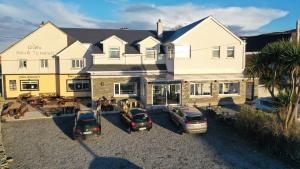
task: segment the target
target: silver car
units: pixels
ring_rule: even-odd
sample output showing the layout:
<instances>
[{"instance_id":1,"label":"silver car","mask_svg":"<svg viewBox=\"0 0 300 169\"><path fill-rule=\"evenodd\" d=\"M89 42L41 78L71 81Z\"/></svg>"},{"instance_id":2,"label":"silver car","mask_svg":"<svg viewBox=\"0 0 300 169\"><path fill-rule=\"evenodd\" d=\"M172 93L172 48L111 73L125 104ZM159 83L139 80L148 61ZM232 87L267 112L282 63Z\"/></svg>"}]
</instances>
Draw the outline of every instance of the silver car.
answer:
<instances>
[{"instance_id":1,"label":"silver car","mask_svg":"<svg viewBox=\"0 0 300 169\"><path fill-rule=\"evenodd\" d=\"M177 126L181 128L181 132L192 133L206 133L207 131L207 121L205 117L203 115L201 111L200 111L196 108L192 107L188 107L184 106L185 107L169 107L169 114L171 119Z\"/></svg>"}]
</instances>

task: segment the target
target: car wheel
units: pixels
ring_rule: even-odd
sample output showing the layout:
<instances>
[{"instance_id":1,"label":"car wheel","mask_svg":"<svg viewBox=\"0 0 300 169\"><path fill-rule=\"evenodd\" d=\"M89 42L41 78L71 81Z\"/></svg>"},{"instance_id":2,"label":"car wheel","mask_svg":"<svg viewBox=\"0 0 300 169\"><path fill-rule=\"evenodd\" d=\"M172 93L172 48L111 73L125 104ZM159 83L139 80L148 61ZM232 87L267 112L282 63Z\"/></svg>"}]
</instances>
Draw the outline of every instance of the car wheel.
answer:
<instances>
[{"instance_id":1,"label":"car wheel","mask_svg":"<svg viewBox=\"0 0 300 169\"><path fill-rule=\"evenodd\" d=\"M131 128L129 126L128 131L128 133L131 134Z\"/></svg>"}]
</instances>

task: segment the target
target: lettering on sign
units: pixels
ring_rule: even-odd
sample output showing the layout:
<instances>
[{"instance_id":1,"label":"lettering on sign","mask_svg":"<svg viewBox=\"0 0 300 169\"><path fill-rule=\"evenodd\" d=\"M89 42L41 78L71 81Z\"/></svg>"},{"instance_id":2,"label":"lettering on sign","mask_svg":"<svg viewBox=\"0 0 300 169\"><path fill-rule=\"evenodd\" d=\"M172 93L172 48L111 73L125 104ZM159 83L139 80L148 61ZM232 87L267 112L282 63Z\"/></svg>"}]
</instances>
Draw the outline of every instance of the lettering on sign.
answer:
<instances>
[{"instance_id":1,"label":"lettering on sign","mask_svg":"<svg viewBox=\"0 0 300 169\"><path fill-rule=\"evenodd\" d=\"M89 78L89 75L68 75L68 78L80 79L84 79Z\"/></svg>"},{"instance_id":2,"label":"lettering on sign","mask_svg":"<svg viewBox=\"0 0 300 169\"><path fill-rule=\"evenodd\" d=\"M25 79L23 78L29 79L36 78L40 78L40 76L38 75L23 75L18 77L21 79Z\"/></svg>"},{"instance_id":3,"label":"lettering on sign","mask_svg":"<svg viewBox=\"0 0 300 169\"><path fill-rule=\"evenodd\" d=\"M20 50L16 51L16 54L21 55L33 55L37 56L42 55L54 55L54 52L52 51L44 51L42 47L36 44L32 44L28 45L26 50Z\"/></svg>"}]
</instances>

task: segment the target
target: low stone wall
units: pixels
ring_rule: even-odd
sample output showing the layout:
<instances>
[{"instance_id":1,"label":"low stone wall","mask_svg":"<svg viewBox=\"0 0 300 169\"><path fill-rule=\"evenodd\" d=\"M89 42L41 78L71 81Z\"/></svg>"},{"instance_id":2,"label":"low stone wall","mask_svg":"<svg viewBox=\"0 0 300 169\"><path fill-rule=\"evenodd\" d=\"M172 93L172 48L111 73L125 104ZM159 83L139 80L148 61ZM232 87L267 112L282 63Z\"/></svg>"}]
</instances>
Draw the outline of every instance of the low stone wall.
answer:
<instances>
[{"instance_id":1,"label":"low stone wall","mask_svg":"<svg viewBox=\"0 0 300 169\"><path fill-rule=\"evenodd\" d=\"M5 151L2 139L2 123L0 119L0 169L5 169L9 168L8 165L7 161L7 157ZM1 100L0 107L0 112L2 112L2 108L3 108L4 101Z\"/></svg>"}]
</instances>

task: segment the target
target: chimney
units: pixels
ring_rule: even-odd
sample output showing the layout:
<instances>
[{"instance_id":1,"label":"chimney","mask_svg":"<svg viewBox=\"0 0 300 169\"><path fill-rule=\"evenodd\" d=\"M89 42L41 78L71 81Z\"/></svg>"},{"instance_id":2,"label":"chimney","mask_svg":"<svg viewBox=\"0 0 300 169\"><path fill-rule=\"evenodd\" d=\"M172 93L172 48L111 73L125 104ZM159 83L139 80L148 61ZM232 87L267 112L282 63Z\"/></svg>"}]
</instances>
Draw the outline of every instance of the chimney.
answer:
<instances>
[{"instance_id":1,"label":"chimney","mask_svg":"<svg viewBox=\"0 0 300 169\"><path fill-rule=\"evenodd\" d=\"M296 23L296 40L299 44L300 42L300 20L298 19Z\"/></svg>"},{"instance_id":2,"label":"chimney","mask_svg":"<svg viewBox=\"0 0 300 169\"><path fill-rule=\"evenodd\" d=\"M163 24L160 18L157 22L157 34L158 38L162 38L163 32Z\"/></svg>"},{"instance_id":3,"label":"chimney","mask_svg":"<svg viewBox=\"0 0 300 169\"><path fill-rule=\"evenodd\" d=\"M45 23L43 20L39 25L39 27L43 26Z\"/></svg>"}]
</instances>

